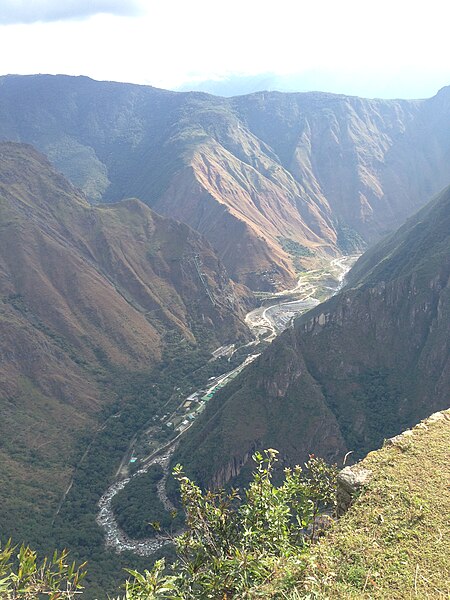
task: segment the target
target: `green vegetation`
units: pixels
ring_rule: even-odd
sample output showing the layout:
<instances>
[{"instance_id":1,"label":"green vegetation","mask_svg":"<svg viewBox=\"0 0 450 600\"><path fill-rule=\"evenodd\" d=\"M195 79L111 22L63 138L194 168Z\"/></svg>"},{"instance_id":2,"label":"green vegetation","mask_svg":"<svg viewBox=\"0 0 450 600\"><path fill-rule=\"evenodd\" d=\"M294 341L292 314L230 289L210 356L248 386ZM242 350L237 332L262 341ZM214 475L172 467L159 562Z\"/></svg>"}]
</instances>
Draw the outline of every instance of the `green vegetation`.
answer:
<instances>
[{"instance_id":1,"label":"green vegetation","mask_svg":"<svg viewBox=\"0 0 450 600\"><path fill-rule=\"evenodd\" d=\"M296 271L298 274L304 270L304 266L301 259L309 257L314 257L315 253L309 248L290 238L280 236L277 238L285 252L291 256L293 260L293 264Z\"/></svg>"},{"instance_id":2,"label":"green vegetation","mask_svg":"<svg viewBox=\"0 0 450 600\"><path fill-rule=\"evenodd\" d=\"M363 251L368 245L358 232L342 222L336 226L337 236L337 245L344 255L350 255Z\"/></svg>"},{"instance_id":3,"label":"green vegetation","mask_svg":"<svg viewBox=\"0 0 450 600\"><path fill-rule=\"evenodd\" d=\"M50 161L56 165L77 186L82 188L87 197L97 202L100 201L102 196L109 184L108 175L106 167L98 158L93 148L82 144L73 138L68 136L63 136L59 140L47 145L46 149L46 153Z\"/></svg>"},{"instance_id":4,"label":"green vegetation","mask_svg":"<svg viewBox=\"0 0 450 600\"><path fill-rule=\"evenodd\" d=\"M170 531L178 531L183 524L183 517L181 512L170 513L166 510L157 493L157 485L163 476L163 471L160 465L151 466L147 473L137 478L132 479L130 483L117 493L112 502L112 506L118 523L122 530L131 538L146 538L154 536L159 530Z\"/></svg>"},{"instance_id":5,"label":"green vegetation","mask_svg":"<svg viewBox=\"0 0 450 600\"><path fill-rule=\"evenodd\" d=\"M70 548L75 560L84 561L89 557L89 569L86 580L85 598L96 598L102 592L113 593L123 575L123 567L143 568L147 564L145 560L130 553L117 554L104 549L103 532L95 521L98 500L110 484L133 436L141 433L151 424L156 414L170 413L192 389L207 382L208 378L233 368L234 364L225 358L210 362L211 355L206 346L192 346L176 332L168 332L165 337L165 351L161 365L156 369L148 372L130 373L108 366L108 373L112 374L111 388L115 389L118 399L104 413L101 427L92 439L80 439L80 456L84 448L90 447L75 470L72 486L55 521L50 544ZM128 506L128 501L131 496L141 527L136 523L137 537L151 535L154 530L150 527L146 528L145 522L160 521L163 528L178 527L182 518L181 514L174 520L160 505L154 490L155 482L148 481L157 474L152 470L149 477L137 477L115 500L115 509L131 536L135 533L132 523L134 518L133 508ZM47 553L53 549L48 541L38 549ZM148 493L148 499L139 506L138 499L142 499ZM201 328L196 327L196 334L201 335Z\"/></svg>"},{"instance_id":6,"label":"green vegetation","mask_svg":"<svg viewBox=\"0 0 450 600\"><path fill-rule=\"evenodd\" d=\"M242 599L251 597L251 590L261 586L272 577L280 560L286 572L285 585L289 585L288 571L303 561L303 556L316 538L315 526L321 508L334 505L335 497L336 469L326 465L322 460L311 457L304 471L298 466L293 469L286 469L283 483L277 487L272 482L273 468L278 452L272 449L253 455L256 467L252 480L241 496L238 490L210 492L205 493L186 476L180 466L175 467L174 474L180 486L182 503L186 514L186 531L175 539L178 561L167 576L156 581L163 563L157 563L153 571L142 575L135 573L135 581L129 584L130 598L169 598L188 599L193 598Z\"/></svg>"},{"instance_id":7,"label":"green vegetation","mask_svg":"<svg viewBox=\"0 0 450 600\"><path fill-rule=\"evenodd\" d=\"M22 546L18 549L7 542L3 548L0 547L0 597L4 600L16 600L20 598L31 600L47 597L51 600L68 599L74 599L83 587L82 582L85 575L84 564L78 567L73 563L67 563L68 554L65 550L59 554L56 551L51 559L46 558L39 564L36 553L28 547Z\"/></svg>"},{"instance_id":8,"label":"green vegetation","mask_svg":"<svg viewBox=\"0 0 450 600\"><path fill-rule=\"evenodd\" d=\"M380 447L385 439L393 436L410 425L407 418L401 416L401 407L403 396L392 372L387 369L369 369L354 377L349 384L348 398L345 403L339 401L339 397L333 397L332 393L327 396L327 402L338 420L339 426L348 448L354 449L354 459L360 459L371 450ZM363 432L354 427L354 416L357 411L362 411L366 416L367 423Z\"/></svg>"},{"instance_id":9,"label":"green vegetation","mask_svg":"<svg viewBox=\"0 0 450 600\"><path fill-rule=\"evenodd\" d=\"M368 455L360 465L372 471L372 477L365 492L316 548L312 562L314 567L305 574L315 579L314 588L320 598L371 600L394 600L410 598L444 599L450 597L450 523L448 517L450 513L450 474L448 456L450 441L450 411L446 410L440 419L415 426L411 435L403 436L396 442Z\"/></svg>"},{"instance_id":10,"label":"green vegetation","mask_svg":"<svg viewBox=\"0 0 450 600\"><path fill-rule=\"evenodd\" d=\"M27 317L32 327L43 333L64 352L78 365L88 368L90 367L85 359L75 349L66 338L56 332L41 321L37 315L33 313L22 295L15 293L1 298L1 302L12 306L17 312L26 317Z\"/></svg>"},{"instance_id":11,"label":"green vegetation","mask_svg":"<svg viewBox=\"0 0 450 600\"><path fill-rule=\"evenodd\" d=\"M151 570L128 570L130 578L122 592L124 600L255 600L259 598L278 600L401 600L408 598L448 598L450 593L450 526L448 515L450 511L448 450L450 438L450 409L430 418L380 450L369 454L358 466L372 472L369 482L345 515L325 530L316 531L322 509L335 506L336 469L312 456L304 468L286 469L279 485L273 483L274 468L277 458L275 449L254 454L256 469L247 488L243 490L204 492L186 476L179 465L174 470L186 516L186 530L174 540L177 559L169 568L163 560L157 560ZM52 599L63 598L72 599L81 592L85 566L68 565L66 552L44 561L42 569L38 567L35 553L26 547L20 550L17 563L12 560L13 550L8 544L0 553L0 589L6 600L35 599L38 591ZM107 597L103 589L98 598Z\"/></svg>"},{"instance_id":12,"label":"green vegetation","mask_svg":"<svg viewBox=\"0 0 450 600\"><path fill-rule=\"evenodd\" d=\"M304 564L311 544L317 539L316 526L321 509L335 506L336 469L327 465L320 459L311 457L304 471L298 466L293 469L286 469L283 482L278 486L273 485L272 477L277 451L269 450L254 455L256 469L249 487L240 495L238 490L210 492L203 493L198 486L186 477L180 465L175 468L174 474L180 486L181 497L186 516L186 530L174 540L177 553L177 562L164 572L164 560L157 561L151 571L129 571L133 579L126 584L126 598L130 600L162 598L184 600L195 598L238 599L250 598L252 589L266 585L282 563L285 573L282 588L292 587L290 572ZM34 590L45 593L51 581L49 598L74 598L74 592L80 588L84 565L78 568L66 565L67 554L55 555L52 562L45 561L42 569L37 568L35 554L28 549L22 549L18 560L27 567L18 570L26 584L33 580ZM6 559L0 562L0 576L4 575L3 583L16 582L17 578L9 561L13 550L7 545ZM17 593L6 598L36 598L39 594L29 593L30 585L17 586ZM55 575L50 571L54 564L58 567Z\"/></svg>"},{"instance_id":13,"label":"green vegetation","mask_svg":"<svg viewBox=\"0 0 450 600\"><path fill-rule=\"evenodd\" d=\"M290 238L283 237L279 236L278 239L284 251L291 255L291 256L295 258L310 257L314 256L314 252L305 246L294 240Z\"/></svg>"},{"instance_id":14,"label":"green vegetation","mask_svg":"<svg viewBox=\"0 0 450 600\"><path fill-rule=\"evenodd\" d=\"M278 237L278 239L283 249L289 254L294 257L307 257L314 256L314 253L310 249L303 245L290 238Z\"/></svg>"}]
</instances>

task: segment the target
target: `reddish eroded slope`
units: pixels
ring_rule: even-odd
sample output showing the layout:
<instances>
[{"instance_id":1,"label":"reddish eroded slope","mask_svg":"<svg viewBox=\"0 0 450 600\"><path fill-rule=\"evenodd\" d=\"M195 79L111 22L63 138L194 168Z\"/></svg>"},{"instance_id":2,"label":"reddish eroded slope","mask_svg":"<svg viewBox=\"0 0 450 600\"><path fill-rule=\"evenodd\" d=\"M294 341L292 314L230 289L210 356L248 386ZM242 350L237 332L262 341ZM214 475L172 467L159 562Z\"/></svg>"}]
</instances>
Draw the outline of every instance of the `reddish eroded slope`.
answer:
<instances>
[{"instance_id":1,"label":"reddish eroded slope","mask_svg":"<svg viewBox=\"0 0 450 600\"><path fill-rule=\"evenodd\" d=\"M323 93L294 93L262 92L234 98L220 98L201 93L178 93L137 85L94 81L86 77L44 76L7 76L0 78L0 139L30 142L50 157L51 161L94 201L110 202L134 196L166 215L190 224L208 237L233 279L263 290L291 286L297 270L319 265L324 258L357 251L393 230L449 182L448 173L450 150L450 88L443 88L435 97L425 100L378 100Z\"/></svg>"},{"instance_id":2,"label":"reddish eroded slope","mask_svg":"<svg viewBox=\"0 0 450 600\"><path fill-rule=\"evenodd\" d=\"M0 453L3 467L2 492L9 501L14 497L27 498L24 508L36 502L39 510L50 511L61 494L69 476L75 443L82 431L87 435L96 427L100 408L115 399L114 390L107 388L111 373L120 369L130 372L147 372L158 364L164 351L166 334L175 333L192 343L215 346L249 336L242 319L249 292L228 280L226 272L209 244L188 226L157 215L139 200L132 199L115 204L92 207L79 192L51 167L47 160L31 147L12 143L2 143L0 148ZM209 338L196 339L200 330L209 332Z\"/></svg>"}]
</instances>

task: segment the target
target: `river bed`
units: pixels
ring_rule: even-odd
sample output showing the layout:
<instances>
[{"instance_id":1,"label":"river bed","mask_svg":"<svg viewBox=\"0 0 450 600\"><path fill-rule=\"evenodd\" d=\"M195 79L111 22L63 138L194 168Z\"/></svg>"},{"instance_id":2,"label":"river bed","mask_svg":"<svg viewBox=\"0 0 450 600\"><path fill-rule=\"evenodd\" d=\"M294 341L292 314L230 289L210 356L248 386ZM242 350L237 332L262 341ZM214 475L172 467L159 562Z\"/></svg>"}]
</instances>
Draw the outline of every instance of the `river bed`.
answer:
<instances>
[{"instance_id":1,"label":"river bed","mask_svg":"<svg viewBox=\"0 0 450 600\"><path fill-rule=\"evenodd\" d=\"M132 539L121 530L115 518L112 507L112 499L121 490L134 478L146 473L152 465L158 464L164 469L164 476L158 488L158 495L164 506L171 509L171 503L165 492L165 482L167 478L171 457L181 436L184 435L204 408L204 403L214 395L215 391L223 387L259 356L259 354L251 354L236 368L213 379L206 388L193 393L179 405L197 396L196 408L192 410L176 432L176 436L142 461L140 468L132 475L120 478L108 488L99 501L99 510L96 521L104 530L106 546L118 552L131 551L142 556L150 556L172 540L162 535L146 539ZM262 341L269 343L292 323L293 319L336 293L342 286L346 274L358 257L350 256L335 259L330 262L327 269L309 272L299 276L299 280L294 288L267 296L263 301L264 305L246 314L245 322L253 333L255 340L245 345L249 347ZM218 348L212 355L216 357L233 353L236 349L234 345Z\"/></svg>"},{"instance_id":2,"label":"river bed","mask_svg":"<svg viewBox=\"0 0 450 600\"><path fill-rule=\"evenodd\" d=\"M297 283L294 288L270 295L264 300L263 305L247 314L245 320L255 337L270 342L285 329L289 326L293 319L314 307L341 289L346 274L357 259L359 255L352 255L331 260L327 268L320 271L313 271L300 275ZM289 298L286 302L283 298Z\"/></svg>"}]
</instances>

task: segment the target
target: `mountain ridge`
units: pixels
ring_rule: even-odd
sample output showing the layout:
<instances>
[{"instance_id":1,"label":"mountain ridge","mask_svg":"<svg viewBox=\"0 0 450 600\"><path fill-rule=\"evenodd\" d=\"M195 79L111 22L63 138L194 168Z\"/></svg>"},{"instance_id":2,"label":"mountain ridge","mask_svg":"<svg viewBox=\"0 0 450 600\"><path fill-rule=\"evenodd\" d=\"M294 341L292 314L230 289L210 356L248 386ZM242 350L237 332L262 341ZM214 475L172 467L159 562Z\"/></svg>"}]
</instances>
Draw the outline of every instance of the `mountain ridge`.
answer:
<instances>
[{"instance_id":1,"label":"mountain ridge","mask_svg":"<svg viewBox=\"0 0 450 600\"><path fill-rule=\"evenodd\" d=\"M50 156L51 160L95 201L109 201L132 196L139 197L160 212L188 223L208 237L234 279L261 291L293 286L297 270L319 265L322 259L363 248L364 242L372 243L401 223L412 212L448 183L448 88L430 100L412 101L365 100L357 97L319 93L291 93L263 92L227 99L196 92L172 92L149 87L56 76L32 76L3 79L0 88L0 138L31 142ZM293 242L303 249L298 257L285 249ZM204 219L209 212L217 220L214 228ZM220 234L221 229L227 230L228 245ZM238 246L243 236L245 252Z\"/></svg>"},{"instance_id":2,"label":"mountain ridge","mask_svg":"<svg viewBox=\"0 0 450 600\"><path fill-rule=\"evenodd\" d=\"M0 364L0 414L2 475L0 488L3 507L0 529L19 539L36 534L40 544L39 527L47 527L73 471L81 448L87 449L80 437L93 437L105 412L120 400L118 391L132 374L147 378L147 387L151 389L152 373L163 365L171 340L179 340L183 348L204 348L206 361L209 350L236 338L247 340L250 335L242 319L251 297L248 291L229 280L225 270L207 241L187 226L158 215L137 199L94 207L32 147L9 142L0 144ZM130 407L136 399L128 391Z\"/></svg>"},{"instance_id":3,"label":"mountain ridge","mask_svg":"<svg viewBox=\"0 0 450 600\"><path fill-rule=\"evenodd\" d=\"M338 294L295 320L293 326L280 335L265 352L234 381L217 395L192 430L189 439L182 441L173 461L186 465L195 478L205 484L222 485L246 469L249 456L255 448L276 447L285 465L300 463L312 452L334 462L351 450L355 459L381 445L384 438L393 436L431 412L447 407L450 367L449 329L450 325L450 221L450 188L447 188L392 236L362 256L350 272L348 285ZM196 449L195 457L190 450L194 444Z\"/></svg>"}]
</instances>

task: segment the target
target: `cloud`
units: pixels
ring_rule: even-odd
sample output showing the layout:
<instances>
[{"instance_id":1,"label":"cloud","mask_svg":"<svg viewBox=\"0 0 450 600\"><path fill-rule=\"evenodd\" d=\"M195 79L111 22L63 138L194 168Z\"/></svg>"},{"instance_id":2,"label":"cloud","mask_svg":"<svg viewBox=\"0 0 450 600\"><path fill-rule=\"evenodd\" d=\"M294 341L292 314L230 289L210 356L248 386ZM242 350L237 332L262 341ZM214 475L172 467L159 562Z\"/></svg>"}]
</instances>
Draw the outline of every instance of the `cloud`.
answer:
<instances>
[{"instance_id":1,"label":"cloud","mask_svg":"<svg viewBox=\"0 0 450 600\"><path fill-rule=\"evenodd\" d=\"M29 24L39 22L45 22L75 20L83 19L101 13L123 16L134 16L142 13L142 0L0 0L0 25L23 24Z\"/></svg>"}]
</instances>

